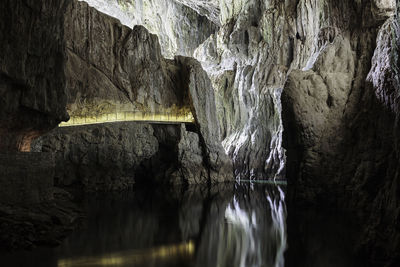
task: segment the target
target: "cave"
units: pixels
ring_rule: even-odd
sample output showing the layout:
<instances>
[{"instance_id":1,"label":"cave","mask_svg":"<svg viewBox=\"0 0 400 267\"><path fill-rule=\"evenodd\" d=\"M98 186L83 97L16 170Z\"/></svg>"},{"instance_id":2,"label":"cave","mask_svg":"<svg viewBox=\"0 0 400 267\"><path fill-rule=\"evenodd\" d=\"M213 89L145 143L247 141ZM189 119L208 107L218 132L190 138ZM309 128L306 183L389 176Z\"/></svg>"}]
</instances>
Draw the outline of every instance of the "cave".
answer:
<instances>
[{"instance_id":1,"label":"cave","mask_svg":"<svg viewBox=\"0 0 400 267\"><path fill-rule=\"evenodd\" d=\"M98 266L249 267L399 267L400 260L400 0L6 0L1 0L0 8L0 265L7 267L94 267Z\"/></svg>"}]
</instances>

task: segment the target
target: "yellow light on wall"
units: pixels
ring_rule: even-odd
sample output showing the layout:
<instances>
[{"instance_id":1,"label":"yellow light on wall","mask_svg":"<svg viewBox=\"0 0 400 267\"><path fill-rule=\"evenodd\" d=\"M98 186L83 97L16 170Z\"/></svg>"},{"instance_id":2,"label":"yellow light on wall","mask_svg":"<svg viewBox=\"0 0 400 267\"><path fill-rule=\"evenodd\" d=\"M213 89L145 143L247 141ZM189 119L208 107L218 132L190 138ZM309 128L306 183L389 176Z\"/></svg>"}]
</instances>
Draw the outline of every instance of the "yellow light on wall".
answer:
<instances>
[{"instance_id":1,"label":"yellow light on wall","mask_svg":"<svg viewBox=\"0 0 400 267\"><path fill-rule=\"evenodd\" d=\"M61 127L74 126L96 124L116 122L131 121L155 122L164 123L194 123L194 118L191 112L185 110L181 112L171 113L166 112L164 113L149 113L137 111L127 111L104 114L84 116L72 116L68 122L63 122L58 125Z\"/></svg>"}]
</instances>

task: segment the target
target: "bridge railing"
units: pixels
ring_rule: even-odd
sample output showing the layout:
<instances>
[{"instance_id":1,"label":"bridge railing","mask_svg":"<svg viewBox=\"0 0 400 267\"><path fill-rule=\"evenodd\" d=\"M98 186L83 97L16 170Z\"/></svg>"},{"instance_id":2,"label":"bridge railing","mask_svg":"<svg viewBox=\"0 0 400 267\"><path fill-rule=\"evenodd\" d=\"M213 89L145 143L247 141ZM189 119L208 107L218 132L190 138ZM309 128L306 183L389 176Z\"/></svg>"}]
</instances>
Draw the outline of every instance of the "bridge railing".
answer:
<instances>
[{"instance_id":1,"label":"bridge railing","mask_svg":"<svg viewBox=\"0 0 400 267\"><path fill-rule=\"evenodd\" d=\"M60 123L59 127L73 126L95 124L114 122L131 121L138 121L161 122L180 123L194 123L194 118L191 112L187 111L173 113L171 112L153 113L138 111L119 111L121 112L108 113L89 116L71 116L69 121Z\"/></svg>"}]
</instances>

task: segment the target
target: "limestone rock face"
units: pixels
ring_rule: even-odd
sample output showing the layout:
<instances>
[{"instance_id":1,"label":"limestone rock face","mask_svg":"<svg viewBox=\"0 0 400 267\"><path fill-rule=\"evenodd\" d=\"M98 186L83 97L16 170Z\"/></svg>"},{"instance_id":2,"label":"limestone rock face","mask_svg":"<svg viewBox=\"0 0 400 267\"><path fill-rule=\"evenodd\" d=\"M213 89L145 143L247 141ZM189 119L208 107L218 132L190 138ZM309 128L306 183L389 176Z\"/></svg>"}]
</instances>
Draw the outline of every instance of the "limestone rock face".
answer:
<instances>
[{"instance_id":1,"label":"limestone rock face","mask_svg":"<svg viewBox=\"0 0 400 267\"><path fill-rule=\"evenodd\" d=\"M179 106L184 106L183 94L178 82L169 73L167 61L161 55L161 51L157 36L150 34L143 26L136 26L133 30L120 24L118 20L102 13L82 2L72 1L66 13L65 28L65 37L68 60L66 66L68 105L68 111L71 116L89 116L93 113L98 114L139 110L152 113L165 109L174 105Z\"/></svg>"},{"instance_id":2,"label":"limestone rock face","mask_svg":"<svg viewBox=\"0 0 400 267\"><path fill-rule=\"evenodd\" d=\"M101 126L97 125L73 127L64 127L53 131L34 142L34 150L41 152L56 152L56 170L55 179L58 186L69 187L67 186L82 185L86 190L93 191L101 191L120 190L126 188L135 183L134 176L134 170L143 160L151 158L158 150L158 141L153 135L153 129L149 124L133 123L114 123Z\"/></svg>"},{"instance_id":3,"label":"limestone rock face","mask_svg":"<svg viewBox=\"0 0 400 267\"><path fill-rule=\"evenodd\" d=\"M291 164L297 157L303 157L304 162L303 169L313 169L316 164L325 164L325 160L320 153L328 153L327 157L332 155L329 154L344 137L337 133L339 128L343 127L342 115L345 110L355 71L355 55L348 40L342 37L337 37L332 43L327 45L321 52L318 57L311 70L304 71L300 70L293 70L289 75L282 95L283 115L285 119L285 129L284 133L288 142L295 142L298 140L302 140L307 149L302 153L297 146L288 151L288 167L292 168ZM295 176L297 172L293 168L288 172L288 177ZM310 186L318 188L318 184L322 178L321 178ZM313 190L302 188L305 190L298 190L307 194ZM322 168L319 173L313 175L322 175L327 170ZM303 179L310 179L306 174ZM303 133L298 136L299 132Z\"/></svg>"},{"instance_id":4,"label":"limestone rock face","mask_svg":"<svg viewBox=\"0 0 400 267\"><path fill-rule=\"evenodd\" d=\"M192 56L195 49L207 38L217 30L218 21L218 12L213 10L214 4L209 5L208 1L196 1L196 5L186 5L188 1L174 0L124 0L120 1L110 0L83 0L91 6L102 12L119 19L122 24L132 28L136 25L142 25L152 33L158 35L160 41L163 56L172 59L175 55ZM192 9L188 6L197 8ZM195 10L199 11L197 14Z\"/></svg>"},{"instance_id":5,"label":"limestone rock face","mask_svg":"<svg viewBox=\"0 0 400 267\"><path fill-rule=\"evenodd\" d=\"M290 198L294 204L306 200L342 208L367 210L367 215L359 220L368 224L364 229L365 236L360 237L365 252L373 259L397 257L399 234L396 228L398 217L398 164L399 160L397 147L398 139L398 20L389 17L395 15L396 1L320 1L312 0L290 1L261 1L221 0L220 5L221 28L196 50L195 55L211 78L215 91L220 132L225 150L233 160L236 178L268 178L284 176L286 167ZM383 240L393 235L394 243L387 248ZM285 167L285 152L283 148L287 149L287 163ZM378 216L378 210L383 210L384 216Z\"/></svg>"},{"instance_id":6,"label":"limestone rock face","mask_svg":"<svg viewBox=\"0 0 400 267\"><path fill-rule=\"evenodd\" d=\"M186 69L189 81L188 88L192 110L200 136L200 143L202 147L204 155L206 155L204 160L207 168L210 168L210 177L212 182L221 182L231 180L232 170L232 165L230 160L225 153L221 144L220 129L216 111L214 91L210 80L207 74L202 68L199 62L190 58L177 57L176 60Z\"/></svg>"},{"instance_id":7,"label":"limestone rock face","mask_svg":"<svg viewBox=\"0 0 400 267\"><path fill-rule=\"evenodd\" d=\"M223 24L219 32L211 37L196 50L195 56L201 63L210 76L216 92L217 112L221 129L224 149L232 159L236 177L244 179L265 179L284 176L284 152L281 146L280 94L285 80L285 76L293 56L293 42L287 42L293 37L291 20L286 19L286 13L290 14L292 10L286 10L281 3L273 3L261 1L221 1L221 20ZM275 33L276 28L279 32Z\"/></svg>"},{"instance_id":8,"label":"limestone rock face","mask_svg":"<svg viewBox=\"0 0 400 267\"><path fill-rule=\"evenodd\" d=\"M208 180L208 171L204 165L203 166L202 148L200 145L199 135L193 132L189 132L183 127L181 127L181 138L178 144L178 159L181 164L179 169L173 175L175 179L174 183L178 185L184 183L185 179L190 184L198 184Z\"/></svg>"},{"instance_id":9,"label":"limestone rock face","mask_svg":"<svg viewBox=\"0 0 400 267\"><path fill-rule=\"evenodd\" d=\"M214 92L210 81L207 75L196 60L180 57L173 60L163 59L157 36L150 34L143 26L135 26L133 30L120 24L117 20L105 15L82 2L72 2L67 11L65 24L66 29L65 36L68 59L66 67L68 103L68 111L73 115L89 116L93 111L101 114L116 110L120 111L141 110L152 112L159 112L174 106L183 107L190 107L196 120L197 132L200 141L202 161L200 167L210 170L203 182L211 182L232 180L232 166L221 145L216 113ZM182 177L186 182L193 180Z\"/></svg>"},{"instance_id":10,"label":"limestone rock face","mask_svg":"<svg viewBox=\"0 0 400 267\"><path fill-rule=\"evenodd\" d=\"M214 160L212 165L206 160L217 151L205 152L204 145L200 140L201 135L193 131L187 131L185 125L169 125L132 122L120 122L101 125L96 125L58 128L39 138L33 142L33 150L37 152L51 152L56 154L56 163L55 184L60 187L83 189L87 191L109 191L122 190L130 187L136 183L147 183L159 185L176 185L203 184L228 181L232 180L232 167L226 155L226 162L221 159Z\"/></svg>"},{"instance_id":11,"label":"limestone rock face","mask_svg":"<svg viewBox=\"0 0 400 267\"><path fill-rule=\"evenodd\" d=\"M6 150L29 150L33 139L55 127L59 122L68 120L68 112L73 116L87 116L110 113L117 111L138 111L154 113L176 107L192 108L200 118L195 133L200 141L202 161L201 165L212 173L202 182L221 181L232 178L229 160L224 154L218 135L209 133L204 116L210 120L216 117L213 90L207 76L196 61L168 60L163 57L157 36L149 33L143 26L137 26L133 29L121 25L119 21L100 12L83 2L74 1L62 2L47 1L38 3L19 1L3 1L1 5L1 18L0 26L2 30L1 73L2 106L0 120L2 141L0 148ZM60 184L70 184L77 180L76 173L81 177L88 177L90 167L103 171L102 175L95 171L91 180L81 183L94 188L117 189L130 182L121 180L114 182L106 166L114 166L120 178L141 161L148 160L159 152L157 139L151 132L152 127L135 129L131 135L137 138L133 141L125 129L110 127L80 130L74 134L66 129L39 140L43 144L38 151L52 151L65 153L59 159L66 160L65 168L71 167L71 176L67 178L68 172L62 168L58 177ZM197 13L180 5L186 11L178 15L186 16L188 11L199 21L198 28L207 25L204 29L212 29L214 25L204 18L204 25ZM194 66L202 79L191 80L189 71ZM11 28L12 33L7 35L9 22L15 22ZM191 95L190 87L196 87L196 94ZM192 106L198 100L202 105ZM177 145L180 138L171 143Z\"/></svg>"},{"instance_id":12,"label":"limestone rock face","mask_svg":"<svg viewBox=\"0 0 400 267\"><path fill-rule=\"evenodd\" d=\"M352 7L345 8L345 3L340 4L338 10L330 9L332 21L329 28L321 28L317 37L314 50L305 67L292 70L289 74L282 93L282 117L284 129L283 141L287 152L287 171L289 195L294 206L304 202L333 207L353 212L361 224L360 246L355 250L363 251L368 259L386 261L389 267L399 259L400 235L398 230L399 212L399 151L398 106L399 85L398 76L399 32L399 23L396 18L390 17L394 12L395 1L364 1ZM325 1L323 6L328 7L338 6L337 1ZM361 18L357 23L345 18ZM391 239L390 245L384 240Z\"/></svg>"},{"instance_id":13,"label":"limestone rock face","mask_svg":"<svg viewBox=\"0 0 400 267\"><path fill-rule=\"evenodd\" d=\"M372 61L372 66L366 79L373 84L376 96L380 102L381 102L393 112L398 114L400 105L399 100L400 84L399 69L400 71L398 53L400 45L400 28L399 21L393 18L389 18L379 31L377 39L377 44Z\"/></svg>"},{"instance_id":14,"label":"limestone rock face","mask_svg":"<svg viewBox=\"0 0 400 267\"><path fill-rule=\"evenodd\" d=\"M56 181L58 186L72 186L79 183L88 190L117 190L126 188L136 182L153 182L162 184L179 183L206 183L232 180L232 166L222 147L219 133L213 88L207 74L196 60L181 57L171 60L163 58L157 36L149 33L143 26L136 26L132 29L120 24L118 20L101 13L84 2L72 1L66 9L64 25L65 29L64 34L67 60L65 65L67 108L71 116L88 116L111 113L115 111L142 111L157 113L172 107L190 107L196 120L193 132L186 134L185 128L163 127L154 127L148 124L111 124L58 129L38 140L34 145L36 151L58 152ZM194 155L192 159L186 155Z\"/></svg>"},{"instance_id":15,"label":"limestone rock face","mask_svg":"<svg viewBox=\"0 0 400 267\"><path fill-rule=\"evenodd\" d=\"M217 25L220 25L220 21L219 14L220 16L219 0L175 0L176 2L184 4L184 5L189 7L194 10L201 15L205 16L210 19L209 20L213 22Z\"/></svg>"},{"instance_id":16,"label":"limestone rock face","mask_svg":"<svg viewBox=\"0 0 400 267\"><path fill-rule=\"evenodd\" d=\"M286 81L287 74L297 70L311 70L320 54L324 50L327 43L332 43L343 31L347 48L335 51L345 55L338 55L343 58L352 53L348 48L349 45L354 46L354 36L348 36L350 21L354 21L354 14L343 10L355 10L364 20L357 23L363 27L372 27L376 30L386 18L394 14L396 1L359 1L353 4L345 1L336 1L334 5L328 1L305 0L299 1L220 0L220 20L222 25L219 31L213 35L196 50L195 55L209 74L216 92L217 111L221 127L224 148L233 160L236 177L265 179L284 176L285 154L282 145L282 132L280 95ZM347 87L348 76L344 78L339 87ZM360 68L361 61L353 59L356 70ZM327 73L323 79L333 80ZM365 38L373 39L372 33ZM335 70L324 70L328 73ZM336 53L333 49L330 53ZM346 70L351 68L344 66Z\"/></svg>"},{"instance_id":17,"label":"limestone rock face","mask_svg":"<svg viewBox=\"0 0 400 267\"><path fill-rule=\"evenodd\" d=\"M29 150L31 140L54 127L59 121L68 119L66 108L65 79L63 71L63 62L65 58L64 46L62 37L63 31L63 19L67 1L58 1L46 0L39 3L32 1L1 1L0 6L0 94L0 151L8 151Z\"/></svg>"}]
</instances>

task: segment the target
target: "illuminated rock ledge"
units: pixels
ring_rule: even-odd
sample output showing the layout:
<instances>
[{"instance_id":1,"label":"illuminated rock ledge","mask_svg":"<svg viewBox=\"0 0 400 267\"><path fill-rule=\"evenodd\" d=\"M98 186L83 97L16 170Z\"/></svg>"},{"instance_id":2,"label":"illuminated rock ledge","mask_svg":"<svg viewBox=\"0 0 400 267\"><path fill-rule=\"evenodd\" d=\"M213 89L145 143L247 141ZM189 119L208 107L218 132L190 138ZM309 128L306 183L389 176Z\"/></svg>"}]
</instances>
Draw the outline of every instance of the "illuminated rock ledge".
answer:
<instances>
[{"instance_id":1,"label":"illuminated rock ledge","mask_svg":"<svg viewBox=\"0 0 400 267\"><path fill-rule=\"evenodd\" d=\"M126 111L124 112L118 112L105 114L101 114L93 116L72 116L68 122L63 122L58 125L61 127L74 126L96 124L116 122L129 121L141 121L152 122L181 123L194 123L194 118L191 112L173 113L148 113L137 111L136 112L130 111Z\"/></svg>"}]
</instances>

